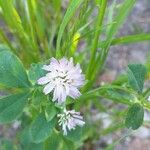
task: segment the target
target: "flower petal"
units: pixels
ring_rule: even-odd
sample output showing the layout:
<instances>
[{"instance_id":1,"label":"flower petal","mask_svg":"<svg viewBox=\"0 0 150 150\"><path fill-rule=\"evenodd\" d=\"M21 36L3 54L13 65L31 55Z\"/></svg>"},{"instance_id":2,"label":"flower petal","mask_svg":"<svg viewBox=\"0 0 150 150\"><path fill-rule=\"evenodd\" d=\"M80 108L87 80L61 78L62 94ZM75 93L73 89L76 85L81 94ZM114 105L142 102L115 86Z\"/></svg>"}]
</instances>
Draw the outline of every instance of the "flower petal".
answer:
<instances>
[{"instance_id":1,"label":"flower petal","mask_svg":"<svg viewBox=\"0 0 150 150\"><path fill-rule=\"evenodd\" d=\"M43 91L46 95L52 91L54 87L55 86L50 83L46 85Z\"/></svg>"},{"instance_id":2,"label":"flower petal","mask_svg":"<svg viewBox=\"0 0 150 150\"><path fill-rule=\"evenodd\" d=\"M41 85L47 84L49 82L49 78L47 76L43 76L45 77L40 77L42 78L38 79L37 83Z\"/></svg>"},{"instance_id":3,"label":"flower petal","mask_svg":"<svg viewBox=\"0 0 150 150\"><path fill-rule=\"evenodd\" d=\"M51 65L45 65L41 68L44 70L48 71L52 71L52 69Z\"/></svg>"},{"instance_id":4,"label":"flower petal","mask_svg":"<svg viewBox=\"0 0 150 150\"><path fill-rule=\"evenodd\" d=\"M56 101L58 97L57 91L57 87L55 87L53 95L53 97L52 101Z\"/></svg>"},{"instance_id":5,"label":"flower petal","mask_svg":"<svg viewBox=\"0 0 150 150\"><path fill-rule=\"evenodd\" d=\"M79 90L75 87L72 86L69 91L69 96L73 98L73 99L78 98L81 94Z\"/></svg>"}]
</instances>

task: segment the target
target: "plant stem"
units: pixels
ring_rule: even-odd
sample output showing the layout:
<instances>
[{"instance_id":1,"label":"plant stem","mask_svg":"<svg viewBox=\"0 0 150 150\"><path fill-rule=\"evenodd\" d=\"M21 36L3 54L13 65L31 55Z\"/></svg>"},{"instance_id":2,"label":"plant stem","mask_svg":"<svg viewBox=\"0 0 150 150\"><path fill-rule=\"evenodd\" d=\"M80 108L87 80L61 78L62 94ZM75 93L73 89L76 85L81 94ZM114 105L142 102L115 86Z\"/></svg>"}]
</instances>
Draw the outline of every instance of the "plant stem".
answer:
<instances>
[{"instance_id":1,"label":"plant stem","mask_svg":"<svg viewBox=\"0 0 150 150\"><path fill-rule=\"evenodd\" d=\"M132 95L132 92L131 92L124 88L119 86L113 85L109 86L111 85L107 85L100 87L85 93L80 96L79 100L82 100L84 103L84 99L85 100L96 98L102 97L106 98L108 97L105 97L104 93L103 95L103 90L111 88L119 90L123 90L123 91L128 93ZM125 105L130 105L133 103L129 101L116 100L118 103L127 104ZM111 99L110 99L110 100L115 101Z\"/></svg>"},{"instance_id":2,"label":"plant stem","mask_svg":"<svg viewBox=\"0 0 150 150\"><path fill-rule=\"evenodd\" d=\"M90 63L89 63L86 76L87 76L87 79L90 79L91 74L91 70L95 62L96 54L96 53L98 46L99 38L101 34L101 30L103 21L106 8L107 2L107 0L101 0L100 3L99 11L96 24L95 27L95 29L101 28L95 32L93 41L91 51L91 56Z\"/></svg>"},{"instance_id":3,"label":"plant stem","mask_svg":"<svg viewBox=\"0 0 150 150\"><path fill-rule=\"evenodd\" d=\"M136 42L149 41L150 39L150 34L145 33L143 34L128 35L126 36L113 39L111 43L111 46L115 45L124 44ZM105 46L106 42L107 41L104 41L100 43L99 47L103 48Z\"/></svg>"}]
</instances>

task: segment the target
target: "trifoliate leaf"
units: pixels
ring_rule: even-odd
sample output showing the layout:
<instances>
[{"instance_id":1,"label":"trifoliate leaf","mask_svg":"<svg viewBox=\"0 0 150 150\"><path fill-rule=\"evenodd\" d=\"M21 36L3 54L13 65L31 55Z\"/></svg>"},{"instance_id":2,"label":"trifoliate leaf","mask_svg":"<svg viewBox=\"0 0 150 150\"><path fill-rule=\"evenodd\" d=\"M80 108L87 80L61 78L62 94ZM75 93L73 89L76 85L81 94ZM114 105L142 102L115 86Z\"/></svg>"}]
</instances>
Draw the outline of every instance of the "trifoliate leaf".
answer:
<instances>
[{"instance_id":1,"label":"trifoliate leaf","mask_svg":"<svg viewBox=\"0 0 150 150\"><path fill-rule=\"evenodd\" d=\"M138 129L142 124L143 122L144 114L144 110L142 106L140 104L136 103L132 105L129 109L127 113L126 120L125 119L125 124L127 128L132 128L134 130Z\"/></svg>"}]
</instances>

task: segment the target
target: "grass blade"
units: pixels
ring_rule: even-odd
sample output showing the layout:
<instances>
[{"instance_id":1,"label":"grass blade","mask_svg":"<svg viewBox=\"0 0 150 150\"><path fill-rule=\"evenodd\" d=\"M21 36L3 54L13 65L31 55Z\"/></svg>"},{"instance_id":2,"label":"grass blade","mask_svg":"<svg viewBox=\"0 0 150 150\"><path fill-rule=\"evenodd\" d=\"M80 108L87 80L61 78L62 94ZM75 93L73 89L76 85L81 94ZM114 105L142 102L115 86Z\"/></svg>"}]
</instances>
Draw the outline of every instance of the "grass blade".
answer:
<instances>
[{"instance_id":1,"label":"grass blade","mask_svg":"<svg viewBox=\"0 0 150 150\"><path fill-rule=\"evenodd\" d=\"M100 72L103 67L104 64L109 51L109 48L113 39L114 36L118 31L120 27L125 20L125 19L128 15L129 13L132 9L136 1L137 0L125 0L120 8L118 12L118 14L115 18L113 22L115 22L110 28L108 35L106 39L106 41L107 41L105 45L101 50L95 62L94 67L94 72L93 69L91 73L92 75L92 76L90 80L85 86L83 89L83 91L87 91L87 89L89 89L93 84L94 83L98 73Z\"/></svg>"},{"instance_id":2,"label":"grass blade","mask_svg":"<svg viewBox=\"0 0 150 150\"><path fill-rule=\"evenodd\" d=\"M110 45L113 46L113 45L128 44L136 42L150 41L150 34L148 33L145 33L141 34L129 35L113 39ZM107 43L108 42L104 41L100 43L99 42L99 47L102 48L104 48Z\"/></svg>"},{"instance_id":3,"label":"grass blade","mask_svg":"<svg viewBox=\"0 0 150 150\"><path fill-rule=\"evenodd\" d=\"M112 45L124 44L129 43L137 42L146 41L150 41L150 34L137 34L135 35L130 35L118 38L114 39L113 40L111 44Z\"/></svg>"},{"instance_id":4,"label":"grass blade","mask_svg":"<svg viewBox=\"0 0 150 150\"><path fill-rule=\"evenodd\" d=\"M95 33L92 45L91 52L91 57L89 65L88 64L87 74L86 74L88 79L90 79L91 75L91 68L93 68L93 65L95 61L96 53L98 45L98 41L100 40L98 40L100 36L101 32L102 25L103 21L106 8L107 2L107 0L102 0L99 6L99 11L96 24L95 27L96 29L99 28L101 29L96 32Z\"/></svg>"},{"instance_id":5,"label":"grass blade","mask_svg":"<svg viewBox=\"0 0 150 150\"><path fill-rule=\"evenodd\" d=\"M56 54L56 55L58 58L61 54L60 49L60 47L62 36L64 32L65 28L67 25L69 21L75 12L76 10L79 6L83 0L73 0L69 3L71 4L69 5L65 15L59 29L57 41L56 46L56 51L57 49Z\"/></svg>"}]
</instances>

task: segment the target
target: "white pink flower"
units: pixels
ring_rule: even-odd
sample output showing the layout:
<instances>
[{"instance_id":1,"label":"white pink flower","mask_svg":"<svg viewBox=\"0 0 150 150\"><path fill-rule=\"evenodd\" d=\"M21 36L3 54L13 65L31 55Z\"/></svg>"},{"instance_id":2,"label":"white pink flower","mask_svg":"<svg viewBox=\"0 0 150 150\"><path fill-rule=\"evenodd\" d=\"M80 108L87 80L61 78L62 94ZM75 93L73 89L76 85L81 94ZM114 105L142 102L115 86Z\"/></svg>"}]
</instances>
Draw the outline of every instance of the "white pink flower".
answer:
<instances>
[{"instance_id":1,"label":"white pink flower","mask_svg":"<svg viewBox=\"0 0 150 150\"><path fill-rule=\"evenodd\" d=\"M49 65L45 65L44 64L43 69L49 72L46 75L46 76L40 78L37 82L41 85L45 85L43 92L46 94L48 94L51 92L53 92L53 101L58 101L59 104L65 102L67 96L69 96L73 98L74 99L78 98L81 94L79 91L79 88L84 85L85 78L83 74L79 64L75 65L73 64L73 60L71 57L69 61L65 58L59 59L61 60L56 60L55 58L51 58L50 63Z\"/></svg>"},{"instance_id":2,"label":"white pink flower","mask_svg":"<svg viewBox=\"0 0 150 150\"><path fill-rule=\"evenodd\" d=\"M74 130L76 126L78 126L82 127L85 123L83 120L83 118L80 114L80 112L75 112L75 110L67 111L65 108L62 114L58 114L57 116L59 117L59 121L58 122L61 127L62 125L63 134L66 135L67 135L67 131Z\"/></svg>"}]
</instances>

